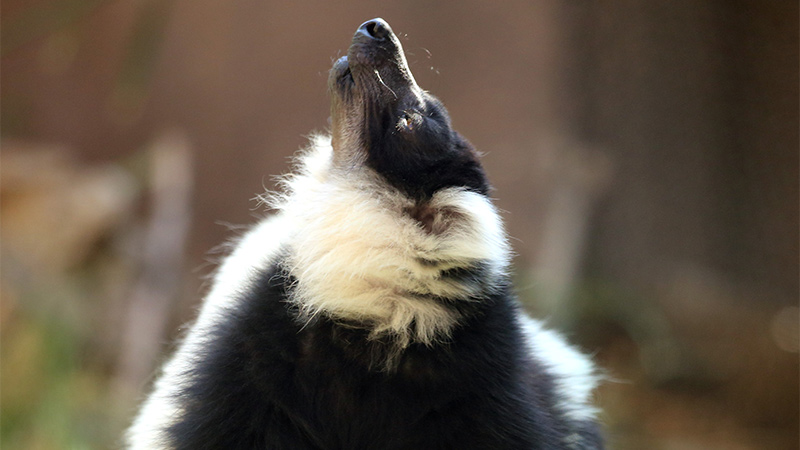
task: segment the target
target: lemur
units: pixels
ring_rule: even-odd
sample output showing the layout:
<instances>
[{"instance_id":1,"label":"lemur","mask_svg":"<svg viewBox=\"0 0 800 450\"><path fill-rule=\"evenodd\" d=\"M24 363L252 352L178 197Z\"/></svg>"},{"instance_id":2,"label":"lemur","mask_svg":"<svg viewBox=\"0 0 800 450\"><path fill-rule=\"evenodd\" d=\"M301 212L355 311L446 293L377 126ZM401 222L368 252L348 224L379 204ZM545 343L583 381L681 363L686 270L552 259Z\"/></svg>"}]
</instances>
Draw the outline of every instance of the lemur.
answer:
<instances>
[{"instance_id":1,"label":"lemur","mask_svg":"<svg viewBox=\"0 0 800 450\"><path fill-rule=\"evenodd\" d=\"M125 438L130 449L598 449L604 446L591 396L598 379L593 364L558 335L524 313L511 287L509 272L510 249L501 220L489 196L490 186L475 148L453 128L443 103L417 85L398 39L384 20L375 18L358 27L346 55L334 63L327 80L331 99L331 133L315 136L298 158L296 173L283 179L282 191L265 197L275 212L245 233L218 269L198 317L162 371Z\"/></svg>"}]
</instances>

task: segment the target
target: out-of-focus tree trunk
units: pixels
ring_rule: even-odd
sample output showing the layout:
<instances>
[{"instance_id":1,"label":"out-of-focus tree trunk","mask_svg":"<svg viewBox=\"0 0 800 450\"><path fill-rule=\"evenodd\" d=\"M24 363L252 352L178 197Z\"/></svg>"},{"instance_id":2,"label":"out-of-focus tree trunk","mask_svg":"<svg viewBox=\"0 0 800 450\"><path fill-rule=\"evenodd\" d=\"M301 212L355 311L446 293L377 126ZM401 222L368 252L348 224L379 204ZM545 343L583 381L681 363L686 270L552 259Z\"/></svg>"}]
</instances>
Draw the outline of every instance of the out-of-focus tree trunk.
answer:
<instances>
[{"instance_id":1,"label":"out-of-focus tree trunk","mask_svg":"<svg viewBox=\"0 0 800 450\"><path fill-rule=\"evenodd\" d=\"M591 2L576 10L575 47L582 65L574 77L582 107L575 109L583 139L608 151L615 165L615 179L599 217L598 227L590 246L590 273L646 290L696 266L709 269L728 279L754 287L763 295L753 301L796 302L798 290L798 138L797 3L788 1L761 2L744 0L731 2Z\"/></svg>"}]
</instances>

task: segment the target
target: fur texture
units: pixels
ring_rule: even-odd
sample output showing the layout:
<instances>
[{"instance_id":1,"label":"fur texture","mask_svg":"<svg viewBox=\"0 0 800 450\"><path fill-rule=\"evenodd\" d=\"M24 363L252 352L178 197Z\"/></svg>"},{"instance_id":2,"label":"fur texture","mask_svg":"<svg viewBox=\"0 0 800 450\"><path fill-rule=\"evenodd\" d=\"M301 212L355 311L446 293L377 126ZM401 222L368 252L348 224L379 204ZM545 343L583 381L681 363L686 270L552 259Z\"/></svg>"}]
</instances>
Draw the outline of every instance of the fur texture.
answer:
<instances>
[{"instance_id":1,"label":"fur texture","mask_svg":"<svg viewBox=\"0 0 800 450\"><path fill-rule=\"evenodd\" d=\"M289 241L287 264L298 281L292 293L292 300L309 318L321 312L339 318L371 322L373 338L388 334L403 346L413 340L428 344L447 336L457 319L452 310L434 299L467 300L480 294L484 286L447 276L449 270L485 265L486 276L495 279L504 275L509 252L500 220L489 200L482 195L456 186L437 191L424 207L424 218L414 217L415 202L366 169L343 176L330 170L333 152L329 139L317 137L310 151L301 158L299 174L286 179L287 194L272 201L295 233Z\"/></svg>"},{"instance_id":2,"label":"fur texture","mask_svg":"<svg viewBox=\"0 0 800 450\"><path fill-rule=\"evenodd\" d=\"M520 310L508 281L509 248L502 223L487 194L489 186L472 146L452 129L444 106L417 86L407 68L400 44L386 23L377 19L359 27L346 59L338 61L331 72L333 134L316 136L298 159L296 173L283 179L283 191L262 197L276 212L244 235L220 267L197 320L163 369L126 437L131 449L523 449L602 448L590 395L597 381L590 360Z\"/></svg>"}]
</instances>

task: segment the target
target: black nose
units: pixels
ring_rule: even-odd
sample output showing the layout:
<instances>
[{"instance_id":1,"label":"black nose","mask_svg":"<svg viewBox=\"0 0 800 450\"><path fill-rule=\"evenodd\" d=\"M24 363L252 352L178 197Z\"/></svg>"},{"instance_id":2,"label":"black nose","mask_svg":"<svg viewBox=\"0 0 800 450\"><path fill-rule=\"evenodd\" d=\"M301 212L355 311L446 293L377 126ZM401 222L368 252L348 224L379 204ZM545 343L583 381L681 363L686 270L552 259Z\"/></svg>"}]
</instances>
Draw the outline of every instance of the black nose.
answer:
<instances>
[{"instance_id":1,"label":"black nose","mask_svg":"<svg viewBox=\"0 0 800 450\"><path fill-rule=\"evenodd\" d=\"M389 25L382 18L376 18L363 23L357 30L356 35L362 35L371 39L382 41L388 38L391 32Z\"/></svg>"}]
</instances>

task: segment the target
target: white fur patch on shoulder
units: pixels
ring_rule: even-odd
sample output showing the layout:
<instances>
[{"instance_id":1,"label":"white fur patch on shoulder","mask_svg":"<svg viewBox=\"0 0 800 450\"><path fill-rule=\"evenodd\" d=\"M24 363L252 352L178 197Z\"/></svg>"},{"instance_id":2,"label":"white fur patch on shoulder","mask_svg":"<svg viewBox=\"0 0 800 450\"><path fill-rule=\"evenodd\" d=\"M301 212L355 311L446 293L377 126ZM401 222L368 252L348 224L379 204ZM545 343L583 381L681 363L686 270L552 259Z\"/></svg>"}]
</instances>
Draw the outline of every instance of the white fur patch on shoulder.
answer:
<instances>
[{"instance_id":1,"label":"white fur patch on shoulder","mask_svg":"<svg viewBox=\"0 0 800 450\"><path fill-rule=\"evenodd\" d=\"M262 221L243 236L233 252L226 258L215 274L212 289L206 297L200 311L198 318L173 356L164 366L155 384L152 392L142 406L134 422L126 434L128 449L137 450L167 448L163 431L177 420L182 413L175 399L176 394L188 383L184 375L195 364L194 360L211 335L208 331L223 319L225 311L236 306L235 302L241 289L246 289L257 274L266 269L272 264L291 232L285 220L279 215Z\"/></svg>"},{"instance_id":2,"label":"white fur patch on shoulder","mask_svg":"<svg viewBox=\"0 0 800 450\"><path fill-rule=\"evenodd\" d=\"M457 319L449 308L423 297L442 297L450 299L466 299L478 293L475 286L454 281L442 275L444 270L485 265L490 272L487 278L494 279L505 272L509 257L509 250L501 221L489 199L477 193L458 188L440 190L425 206L425 211L436 228L436 232L427 229L408 212L419 206L365 167L349 167L346 171L332 168L333 153L329 137L316 137L307 153L301 157L299 173L284 179L286 194L272 198L272 205L279 209L295 232L291 241L288 264L292 274L298 281L292 299L310 316L321 313L334 317L364 321L374 325L373 335L392 334L401 343L416 341L430 343L448 334Z\"/></svg>"},{"instance_id":3,"label":"white fur patch on shoulder","mask_svg":"<svg viewBox=\"0 0 800 450\"><path fill-rule=\"evenodd\" d=\"M557 406L567 419L578 422L594 420L598 412L597 408L592 405L592 392L596 387L599 380L593 364L590 359L568 344L564 338L554 331L545 329L540 322L520 313L519 321L534 358L544 364L554 378L557 402Z\"/></svg>"}]
</instances>

